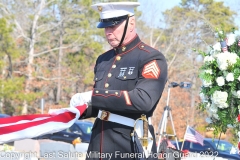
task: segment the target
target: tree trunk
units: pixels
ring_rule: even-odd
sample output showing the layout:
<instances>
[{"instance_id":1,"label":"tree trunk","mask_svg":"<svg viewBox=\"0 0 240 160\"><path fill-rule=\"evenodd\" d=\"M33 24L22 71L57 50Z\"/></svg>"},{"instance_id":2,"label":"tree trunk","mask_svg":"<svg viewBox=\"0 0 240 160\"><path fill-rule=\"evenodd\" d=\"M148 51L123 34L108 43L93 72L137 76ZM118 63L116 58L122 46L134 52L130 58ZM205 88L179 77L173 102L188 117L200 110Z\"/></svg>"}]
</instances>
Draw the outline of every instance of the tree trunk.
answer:
<instances>
[{"instance_id":1,"label":"tree trunk","mask_svg":"<svg viewBox=\"0 0 240 160\"><path fill-rule=\"evenodd\" d=\"M61 67L62 63L63 51L62 47L63 43L63 23L61 26L61 31L59 41L59 49L60 47L59 51L58 66L58 73L57 88L56 103L57 104L59 103L61 95L61 85L62 87L61 83L62 69L62 65Z\"/></svg>"},{"instance_id":2,"label":"tree trunk","mask_svg":"<svg viewBox=\"0 0 240 160\"><path fill-rule=\"evenodd\" d=\"M25 88L25 93L30 93L30 90L33 78L32 74L34 69L33 68L34 52L34 47L36 39L37 25L38 20L43 9L45 5L45 0L41 0L39 9L37 13L35 15L33 21L31 32L29 47L28 57L27 72L27 78ZM28 105L26 100L24 100L22 111L22 114L27 114L28 110Z\"/></svg>"}]
</instances>

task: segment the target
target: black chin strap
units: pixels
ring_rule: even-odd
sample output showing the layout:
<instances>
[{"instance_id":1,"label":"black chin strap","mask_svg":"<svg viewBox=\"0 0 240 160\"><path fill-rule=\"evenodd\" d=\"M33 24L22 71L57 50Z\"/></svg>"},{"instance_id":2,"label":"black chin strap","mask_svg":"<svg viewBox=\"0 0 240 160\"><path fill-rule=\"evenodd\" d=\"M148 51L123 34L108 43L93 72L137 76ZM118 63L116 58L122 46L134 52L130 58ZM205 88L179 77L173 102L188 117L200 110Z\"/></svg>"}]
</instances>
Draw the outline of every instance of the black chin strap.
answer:
<instances>
[{"instance_id":1,"label":"black chin strap","mask_svg":"<svg viewBox=\"0 0 240 160\"><path fill-rule=\"evenodd\" d=\"M121 46L126 34L127 28L128 27L129 15L126 20L126 22L123 33L121 40L118 46L119 48Z\"/></svg>"}]
</instances>

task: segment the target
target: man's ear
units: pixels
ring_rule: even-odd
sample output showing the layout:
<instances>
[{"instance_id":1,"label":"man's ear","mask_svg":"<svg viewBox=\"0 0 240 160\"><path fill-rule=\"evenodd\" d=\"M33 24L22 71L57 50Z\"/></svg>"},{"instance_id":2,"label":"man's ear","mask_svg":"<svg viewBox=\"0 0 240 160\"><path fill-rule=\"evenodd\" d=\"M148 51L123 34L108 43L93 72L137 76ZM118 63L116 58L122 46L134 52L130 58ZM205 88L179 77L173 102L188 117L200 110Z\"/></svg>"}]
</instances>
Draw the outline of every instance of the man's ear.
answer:
<instances>
[{"instance_id":1,"label":"man's ear","mask_svg":"<svg viewBox=\"0 0 240 160\"><path fill-rule=\"evenodd\" d=\"M129 23L130 27L128 28L130 28L130 32L132 32L135 28L135 21L134 17L130 17Z\"/></svg>"}]
</instances>

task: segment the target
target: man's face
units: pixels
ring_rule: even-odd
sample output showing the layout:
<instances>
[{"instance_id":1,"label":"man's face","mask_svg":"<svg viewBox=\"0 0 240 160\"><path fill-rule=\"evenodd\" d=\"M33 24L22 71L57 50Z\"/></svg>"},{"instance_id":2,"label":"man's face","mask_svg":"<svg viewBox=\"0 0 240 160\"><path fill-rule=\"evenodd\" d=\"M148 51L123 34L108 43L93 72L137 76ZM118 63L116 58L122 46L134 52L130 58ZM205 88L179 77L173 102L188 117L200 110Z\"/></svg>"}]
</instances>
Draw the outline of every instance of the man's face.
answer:
<instances>
[{"instance_id":1,"label":"man's face","mask_svg":"<svg viewBox=\"0 0 240 160\"><path fill-rule=\"evenodd\" d=\"M124 28L126 21L123 22L117 25L105 28L105 35L108 42L112 47L117 47L119 44L121 40L123 34Z\"/></svg>"}]
</instances>

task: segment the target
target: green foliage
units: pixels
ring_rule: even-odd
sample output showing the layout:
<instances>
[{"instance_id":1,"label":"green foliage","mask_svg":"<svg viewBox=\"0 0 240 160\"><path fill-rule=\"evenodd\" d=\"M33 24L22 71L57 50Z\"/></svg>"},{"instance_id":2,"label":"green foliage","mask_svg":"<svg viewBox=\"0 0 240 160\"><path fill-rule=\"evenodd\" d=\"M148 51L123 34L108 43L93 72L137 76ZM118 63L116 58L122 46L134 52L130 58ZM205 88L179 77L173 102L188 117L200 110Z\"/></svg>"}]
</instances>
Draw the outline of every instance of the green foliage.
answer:
<instances>
[{"instance_id":1,"label":"green foliage","mask_svg":"<svg viewBox=\"0 0 240 160\"><path fill-rule=\"evenodd\" d=\"M0 80L0 87L1 85L0 93L0 97L4 99L13 101L14 100L22 101L26 100L28 102L34 101L37 96L42 95L41 93L37 93L25 94L24 91L24 84L25 78L21 77L20 78L16 77L17 78L13 78L4 80Z\"/></svg>"},{"instance_id":2,"label":"green foliage","mask_svg":"<svg viewBox=\"0 0 240 160\"><path fill-rule=\"evenodd\" d=\"M1 18L0 21L0 60L1 58L0 65L0 69L3 69L6 65L10 65L11 67L11 61L8 61L4 60L5 56L9 57L8 58L8 60L19 57L20 54L19 53L16 47L16 45L11 34L13 30L13 26L8 24L7 25L7 20L3 18Z\"/></svg>"}]
</instances>

